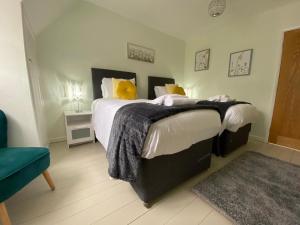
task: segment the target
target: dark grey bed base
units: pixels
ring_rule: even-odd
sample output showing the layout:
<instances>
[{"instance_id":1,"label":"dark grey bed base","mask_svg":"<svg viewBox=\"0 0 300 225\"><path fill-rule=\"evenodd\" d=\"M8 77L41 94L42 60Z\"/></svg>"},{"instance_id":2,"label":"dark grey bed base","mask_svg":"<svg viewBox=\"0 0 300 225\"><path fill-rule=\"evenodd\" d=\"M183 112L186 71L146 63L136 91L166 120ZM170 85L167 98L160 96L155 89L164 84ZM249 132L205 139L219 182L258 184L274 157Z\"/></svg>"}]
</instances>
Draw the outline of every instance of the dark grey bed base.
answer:
<instances>
[{"instance_id":1,"label":"dark grey bed base","mask_svg":"<svg viewBox=\"0 0 300 225\"><path fill-rule=\"evenodd\" d=\"M236 150L242 146L247 144L249 136L249 134L251 130L251 124L246 124L246 125L242 127L236 132L232 132L228 130L226 130L219 136L214 139L213 148L213 153L218 156L222 156L223 157L232 152Z\"/></svg>"},{"instance_id":2,"label":"dark grey bed base","mask_svg":"<svg viewBox=\"0 0 300 225\"><path fill-rule=\"evenodd\" d=\"M138 195L144 202L146 207L150 207L153 202L160 196L191 177L196 175L210 167L213 139L213 138L196 143L188 149L175 154L159 156L152 159L143 159L141 167L139 171L137 180L130 183Z\"/></svg>"},{"instance_id":3,"label":"dark grey bed base","mask_svg":"<svg viewBox=\"0 0 300 225\"><path fill-rule=\"evenodd\" d=\"M209 168L210 166L213 141L213 137L212 139L205 140L193 145L190 148L175 154L169 155L159 156L152 159L142 159L137 181L130 183L146 207L150 207L153 202L160 196L184 181L201 172ZM101 87L102 79L105 77L109 78L113 77L127 79L136 78L136 74L128 72L111 70L92 68L92 74L94 98L95 99L102 97ZM151 80L154 86L162 86L166 83L174 83L174 79L170 78L163 78L163 80L156 77ZM154 87L153 89L153 95L154 93Z\"/></svg>"}]
</instances>

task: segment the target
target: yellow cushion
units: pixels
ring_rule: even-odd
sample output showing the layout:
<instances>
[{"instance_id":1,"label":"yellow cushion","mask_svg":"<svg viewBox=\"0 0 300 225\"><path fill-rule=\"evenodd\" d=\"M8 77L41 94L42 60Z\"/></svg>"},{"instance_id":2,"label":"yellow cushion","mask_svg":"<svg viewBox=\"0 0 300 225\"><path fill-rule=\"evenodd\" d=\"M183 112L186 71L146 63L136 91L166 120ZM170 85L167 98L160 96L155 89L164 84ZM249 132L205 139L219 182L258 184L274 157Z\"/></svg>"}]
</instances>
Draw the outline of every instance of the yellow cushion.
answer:
<instances>
[{"instance_id":1,"label":"yellow cushion","mask_svg":"<svg viewBox=\"0 0 300 225\"><path fill-rule=\"evenodd\" d=\"M132 100L136 99L137 91L136 92L136 87L130 80L116 79L113 78L112 80L113 86L113 98L128 100Z\"/></svg>"},{"instance_id":2,"label":"yellow cushion","mask_svg":"<svg viewBox=\"0 0 300 225\"><path fill-rule=\"evenodd\" d=\"M175 84L166 84L165 86L167 91L169 94L173 94L186 95L184 89L181 87Z\"/></svg>"},{"instance_id":3,"label":"yellow cushion","mask_svg":"<svg viewBox=\"0 0 300 225\"><path fill-rule=\"evenodd\" d=\"M177 86L175 90L175 94L183 95L187 95L186 94L184 90L184 88Z\"/></svg>"},{"instance_id":4,"label":"yellow cushion","mask_svg":"<svg viewBox=\"0 0 300 225\"><path fill-rule=\"evenodd\" d=\"M172 94L174 94L176 87L178 87L178 85L176 84L166 84L165 87L167 91L167 93Z\"/></svg>"}]
</instances>

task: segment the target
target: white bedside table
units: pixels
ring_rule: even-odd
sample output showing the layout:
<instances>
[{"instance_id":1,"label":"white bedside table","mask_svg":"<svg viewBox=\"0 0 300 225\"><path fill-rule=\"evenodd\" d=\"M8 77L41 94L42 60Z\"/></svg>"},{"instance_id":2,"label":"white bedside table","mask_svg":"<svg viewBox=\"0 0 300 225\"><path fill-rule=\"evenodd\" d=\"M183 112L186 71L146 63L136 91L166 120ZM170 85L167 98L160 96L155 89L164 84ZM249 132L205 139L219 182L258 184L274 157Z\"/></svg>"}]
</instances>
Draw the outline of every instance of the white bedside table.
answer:
<instances>
[{"instance_id":1,"label":"white bedside table","mask_svg":"<svg viewBox=\"0 0 300 225\"><path fill-rule=\"evenodd\" d=\"M64 112L65 118L65 125L67 137L67 144L68 148L72 145L79 144L87 142L94 142L95 140L94 132L91 119L92 119L92 113L88 111L85 111L77 113L73 111L66 111Z\"/></svg>"}]
</instances>

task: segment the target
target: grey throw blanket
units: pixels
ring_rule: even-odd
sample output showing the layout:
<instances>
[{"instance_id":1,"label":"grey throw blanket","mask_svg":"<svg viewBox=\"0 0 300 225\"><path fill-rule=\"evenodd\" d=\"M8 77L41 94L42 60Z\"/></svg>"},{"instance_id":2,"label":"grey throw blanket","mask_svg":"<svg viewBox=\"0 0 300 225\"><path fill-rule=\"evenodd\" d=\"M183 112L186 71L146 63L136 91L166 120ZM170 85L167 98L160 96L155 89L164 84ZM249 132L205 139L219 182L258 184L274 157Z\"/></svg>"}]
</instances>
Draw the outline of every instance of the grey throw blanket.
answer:
<instances>
[{"instance_id":1,"label":"grey throw blanket","mask_svg":"<svg viewBox=\"0 0 300 225\"><path fill-rule=\"evenodd\" d=\"M136 103L132 104L129 104L122 107L118 110L114 118L107 151L107 158L109 163L109 167L108 171L110 176L114 178L130 182L135 181L137 177L138 170L140 165L143 146L151 124L159 120L182 112L199 109L213 109L219 112L219 110L216 106L203 104L199 105L193 105L173 106L169 107L160 105L156 105L145 103Z\"/></svg>"}]
</instances>

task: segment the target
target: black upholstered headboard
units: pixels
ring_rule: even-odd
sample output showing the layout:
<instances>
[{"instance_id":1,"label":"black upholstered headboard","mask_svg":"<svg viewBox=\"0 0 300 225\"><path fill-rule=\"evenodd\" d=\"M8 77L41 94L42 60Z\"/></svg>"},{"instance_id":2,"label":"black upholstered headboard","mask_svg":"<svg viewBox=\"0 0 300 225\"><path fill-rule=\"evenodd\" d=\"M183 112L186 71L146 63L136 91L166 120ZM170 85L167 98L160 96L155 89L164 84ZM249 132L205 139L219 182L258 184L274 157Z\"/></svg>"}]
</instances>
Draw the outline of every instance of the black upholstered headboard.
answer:
<instances>
[{"instance_id":1,"label":"black upholstered headboard","mask_svg":"<svg viewBox=\"0 0 300 225\"><path fill-rule=\"evenodd\" d=\"M175 82L176 81L172 78L159 77L153 76L148 76L148 99L154 99L156 98L154 88L156 86L164 86L166 84L174 84Z\"/></svg>"},{"instance_id":2,"label":"black upholstered headboard","mask_svg":"<svg viewBox=\"0 0 300 225\"><path fill-rule=\"evenodd\" d=\"M102 98L103 97L101 87L103 77L104 78L109 78L128 79L135 79L136 84L137 83L136 76L136 74L132 72L118 71L114 70L102 69L96 68L92 68L92 75L93 91L94 99Z\"/></svg>"}]
</instances>

